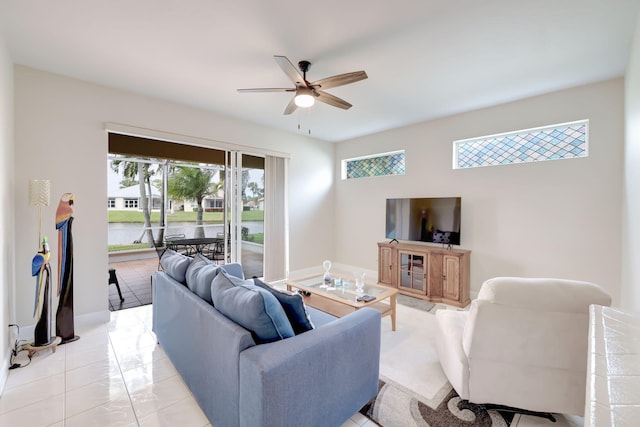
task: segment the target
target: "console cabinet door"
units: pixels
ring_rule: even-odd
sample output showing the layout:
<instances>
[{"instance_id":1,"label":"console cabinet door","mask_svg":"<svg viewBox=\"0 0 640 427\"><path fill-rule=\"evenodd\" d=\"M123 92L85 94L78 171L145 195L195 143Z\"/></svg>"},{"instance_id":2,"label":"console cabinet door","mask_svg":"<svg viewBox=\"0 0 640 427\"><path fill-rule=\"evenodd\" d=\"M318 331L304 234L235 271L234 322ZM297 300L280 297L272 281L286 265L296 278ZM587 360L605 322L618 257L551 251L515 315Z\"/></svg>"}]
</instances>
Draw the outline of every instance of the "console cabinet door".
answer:
<instances>
[{"instance_id":1,"label":"console cabinet door","mask_svg":"<svg viewBox=\"0 0 640 427\"><path fill-rule=\"evenodd\" d=\"M379 261L378 282L388 285L393 285L393 252L392 248L386 247L380 247L379 254Z\"/></svg>"},{"instance_id":2,"label":"console cabinet door","mask_svg":"<svg viewBox=\"0 0 640 427\"><path fill-rule=\"evenodd\" d=\"M429 256L429 287L427 295L432 298L440 300L443 296L443 280L445 273L443 269L443 255L439 253L431 253Z\"/></svg>"},{"instance_id":3,"label":"console cabinet door","mask_svg":"<svg viewBox=\"0 0 640 427\"><path fill-rule=\"evenodd\" d=\"M451 300L460 301L460 260L457 256L443 255L443 297Z\"/></svg>"},{"instance_id":4,"label":"console cabinet door","mask_svg":"<svg viewBox=\"0 0 640 427\"><path fill-rule=\"evenodd\" d=\"M427 254L398 250L399 264L398 288L422 294L426 294L427 285Z\"/></svg>"}]
</instances>

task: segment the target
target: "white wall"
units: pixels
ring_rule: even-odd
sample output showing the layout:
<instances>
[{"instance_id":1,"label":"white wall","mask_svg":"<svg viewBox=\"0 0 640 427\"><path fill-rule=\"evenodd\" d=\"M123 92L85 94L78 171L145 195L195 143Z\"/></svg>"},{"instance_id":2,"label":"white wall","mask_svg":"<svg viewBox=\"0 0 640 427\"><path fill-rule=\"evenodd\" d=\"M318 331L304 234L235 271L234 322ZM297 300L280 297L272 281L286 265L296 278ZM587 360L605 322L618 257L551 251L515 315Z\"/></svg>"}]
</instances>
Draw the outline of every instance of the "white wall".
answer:
<instances>
[{"instance_id":1,"label":"white wall","mask_svg":"<svg viewBox=\"0 0 640 427\"><path fill-rule=\"evenodd\" d=\"M4 386L8 371L11 343L11 339L7 325L13 322L13 311L14 255L14 230L13 225L14 217L13 210L9 208L14 205L14 194L13 190L14 180L13 153L14 149L13 134L13 65L3 40L0 36L0 177L0 202L5 208L0 210L0 366L0 393Z\"/></svg>"},{"instance_id":2,"label":"white wall","mask_svg":"<svg viewBox=\"0 0 640 427\"><path fill-rule=\"evenodd\" d=\"M17 319L20 324L34 324L31 315L34 283L30 275L30 262L37 248L37 211L28 205L28 183L30 179L51 179L52 206L43 209L44 229L56 248L55 212L60 196L65 192L73 192L75 196L73 232L74 238L75 315L102 312L107 316L107 180L105 164L107 153L107 136L103 130L104 122L112 122L237 144L291 153L290 168L290 265L292 270L310 267L331 255L332 241L333 216L325 210L332 205L333 195L332 185L334 149L332 145L303 136L273 130L203 111L159 100L132 94L16 65L15 74L16 203L15 207L17 243L15 248Z\"/></svg>"},{"instance_id":3,"label":"white wall","mask_svg":"<svg viewBox=\"0 0 640 427\"><path fill-rule=\"evenodd\" d=\"M571 278L596 282L605 287L619 304L621 267L620 256L623 125L623 79L618 79L549 94L402 128L336 144L336 256L342 263L377 269L377 242L385 240L385 199L396 197L421 197L462 196L461 248L471 250L471 293L478 291L483 281L494 276L530 276ZM590 154L587 158L460 170L452 170L452 141L467 138L572 121L590 118ZM368 178L344 181L339 179L340 159L406 149L406 176Z\"/></svg>"},{"instance_id":4,"label":"white wall","mask_svg":"<svg viewBox=\"0 0 640 427\"><path fill-rule=\"evenodd\" d=\"M640 170L640 14L639 16L625 80L625 118L626 130L625 141L624 188L622 244L622 306L640 312Z\"/></svg>"}]
</instances>

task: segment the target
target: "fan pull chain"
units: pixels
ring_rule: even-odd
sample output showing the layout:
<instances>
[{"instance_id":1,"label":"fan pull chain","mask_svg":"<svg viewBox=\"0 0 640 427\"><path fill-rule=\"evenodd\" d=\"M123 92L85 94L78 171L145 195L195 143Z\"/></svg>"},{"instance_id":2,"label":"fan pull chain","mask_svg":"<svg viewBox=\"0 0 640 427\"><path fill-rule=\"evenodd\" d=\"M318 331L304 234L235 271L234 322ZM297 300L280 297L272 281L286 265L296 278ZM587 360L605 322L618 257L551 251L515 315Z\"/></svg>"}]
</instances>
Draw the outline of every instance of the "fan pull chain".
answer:
<instances>
[{"instance_id":1,"label":"fan pull chain","mask_svg":"<svg viewBox=\"0 0 640 427\"><path fill-rule=\"evenodd\" d=\"M309 125L308 128L308 135L311 135L311 131L312 115L311 108L307 108L307 116Z\"/></svg>"},{"instance_id":2,"label":"fan pull chain","mask_svg":"<svg viewBox=\"0 0 640 427\"><path fill-rule=\"evenodd\" d=\"M298 123L297 128L299 131L302 130L303 126L303 120L301 120L301 114L303 114L299 109L297 115L298 113ZM310 122L311 124L311 108L305 108L309 124ZM308 135L311 135L311 126L309 126L308 129Z\"/></svg>"}]
</instances>

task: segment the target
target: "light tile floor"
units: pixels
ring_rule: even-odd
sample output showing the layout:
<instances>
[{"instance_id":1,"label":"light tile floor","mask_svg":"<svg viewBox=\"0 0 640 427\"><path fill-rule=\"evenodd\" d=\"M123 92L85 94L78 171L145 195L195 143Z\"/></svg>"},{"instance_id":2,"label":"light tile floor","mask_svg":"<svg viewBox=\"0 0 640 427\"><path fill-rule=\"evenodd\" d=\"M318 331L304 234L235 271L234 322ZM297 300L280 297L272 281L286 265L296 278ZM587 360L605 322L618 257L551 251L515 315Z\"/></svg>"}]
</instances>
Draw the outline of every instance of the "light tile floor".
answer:
<instances>
[{"instance_id":1,"label":"light tile floor","mask_svg":"<svg viewBox=\"0 0 640 427\"><path fill-rule=\"evenodd\" d=\"M38 427L42 426L67 427L82 426L212 426L207 419L172 364L158 345L151 330L151 304L130 309L112 312L110 323L93 325L76 325L75 331L81 339L59 346L56 352L46 351L35 353L30 365L10 371L0 402L0 426ZM343 427L375 427L374 423L357 413ZM29 360L22 352L16 363L27 364Z\"/></svg>"},{"instance_id":2,"label":"light tile floor","mask_svg":"<svg viewBox=\"0 0 640 427\"><path fill-rule=\"evenodd\" d=\"M151 304L110 313L112 318L108 324L82 325L76 322L76 333L82 337L78 341L59 346L55 353L48 351L35 354L29 366L10 371L0 402L0 426L138 426L211 426L179 375L156 341L151 329ZM381 375L407 386L425 396L431 396L447 384L435 351L435 315L398 305L397 331L392 332L389 318L383 319L382 332ZM583 418L559 416L557 424L538 417L516 415L511 427L553 426L558 427L579 427L583 425ZM343 427L372 427L376 425L360 414L355 414ZM148 280L146 266L138 265L140 281ZM24 352L16 362L24 364L29 363ZM438 309L451 308L438 304Z\"/></svg>"}]
</instances>

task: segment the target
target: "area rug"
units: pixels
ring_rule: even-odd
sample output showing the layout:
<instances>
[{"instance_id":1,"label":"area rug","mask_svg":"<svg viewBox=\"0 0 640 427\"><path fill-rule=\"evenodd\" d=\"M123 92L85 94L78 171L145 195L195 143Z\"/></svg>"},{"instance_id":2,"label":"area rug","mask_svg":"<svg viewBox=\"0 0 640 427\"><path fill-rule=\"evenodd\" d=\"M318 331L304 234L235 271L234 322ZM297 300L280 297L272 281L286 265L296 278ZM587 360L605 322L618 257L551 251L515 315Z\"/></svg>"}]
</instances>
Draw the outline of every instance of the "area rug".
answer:
<instances>
[{"instance_id":1,"label":"area rug","mask_svg":"<svg viewBox=\"0 0 640 427\"><path fill-rule=\"evenodd\" d=\"M436 306L436 304L417 298L410 296L402 294L397 294L396 298L396 302L405 306L413 308L427 312L431 312Z\"/></svg>"},{"instance_id":2,"label":"area rug","mask_svg":"<svg viewBox=\"0 0 640 427\"><path fill-rule=\"evenodd\" d=\"M481 406L462 400L450 386L444 389L442 393L431 402L400 385L385 378L380 380L378 395L360 410L361 413L382 427L469 427L473 426L486 427L509 427L514 417L513 413L494 410L487 410Z\"/></svg>"}]
</instances>

